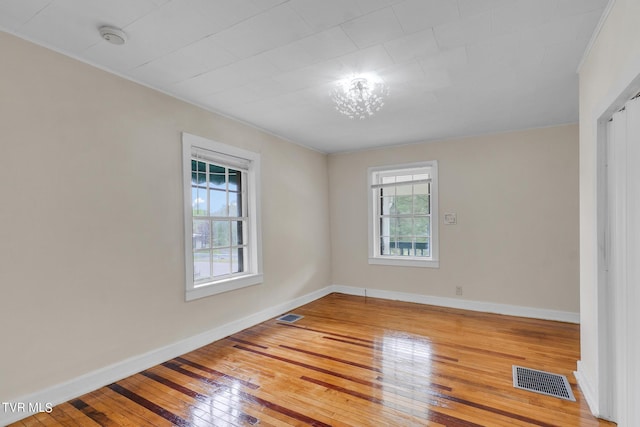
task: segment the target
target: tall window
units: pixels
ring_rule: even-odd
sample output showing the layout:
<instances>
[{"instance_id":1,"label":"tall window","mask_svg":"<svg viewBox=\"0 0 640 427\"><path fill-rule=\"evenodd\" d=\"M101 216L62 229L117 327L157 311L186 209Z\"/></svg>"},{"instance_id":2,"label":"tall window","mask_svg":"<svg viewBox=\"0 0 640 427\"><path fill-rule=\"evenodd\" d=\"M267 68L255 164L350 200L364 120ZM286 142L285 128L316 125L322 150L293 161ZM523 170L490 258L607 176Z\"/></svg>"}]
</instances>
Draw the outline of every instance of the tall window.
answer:
<instances>
[{"instance_id":1,"label":"tall window","mask_svg":"<svg viewBox=\"0 0 640 427\"><path fill-rule=\"evenodd\" d=\"M437 161L369 168L370 189L369 194L370 207L369 212L369 263L374 264L402 265L428 267L438 267L438 253L437 182Z\"/></svg>"},{"instance_id":2,"label":"tall window","mask_svg":"<svg viewBox=\"0 0 640 427\"><path fill-rule=\"evenodd\" d=\"M183 156L185 203L185 234L186 288L187 300L193 299L256 284L262 282L258 222L258 187L259 155L250 152L185 133L183 137Z\"/></svg>"}]
</instances>

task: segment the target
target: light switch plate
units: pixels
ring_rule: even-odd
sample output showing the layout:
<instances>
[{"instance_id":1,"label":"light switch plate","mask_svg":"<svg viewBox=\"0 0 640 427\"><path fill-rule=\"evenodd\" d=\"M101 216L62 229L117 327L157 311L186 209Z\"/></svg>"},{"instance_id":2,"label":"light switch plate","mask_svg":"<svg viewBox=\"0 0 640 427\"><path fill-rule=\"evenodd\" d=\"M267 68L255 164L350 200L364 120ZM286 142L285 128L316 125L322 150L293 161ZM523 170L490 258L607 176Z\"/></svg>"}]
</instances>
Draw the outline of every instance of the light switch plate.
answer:
<instances>
[{"instance_id":1,"label":"light switch plate","mask_svg":"<svg viewBox=\"0 0 640 427\"><path fill-rule=\"evenodd\" d=\"M457 224L457 214L455 213L445 213L444 216L444 224L447 225L453 225Z\"/></svg>"}]
</instances>

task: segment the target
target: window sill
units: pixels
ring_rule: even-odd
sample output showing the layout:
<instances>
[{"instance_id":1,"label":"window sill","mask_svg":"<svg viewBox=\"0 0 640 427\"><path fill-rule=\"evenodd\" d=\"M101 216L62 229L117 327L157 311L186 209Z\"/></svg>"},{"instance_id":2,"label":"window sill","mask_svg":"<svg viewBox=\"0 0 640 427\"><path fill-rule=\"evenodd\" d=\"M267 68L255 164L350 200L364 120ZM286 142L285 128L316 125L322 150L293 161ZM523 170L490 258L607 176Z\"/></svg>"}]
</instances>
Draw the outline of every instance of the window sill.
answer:
<instances>
[{"instance_id":1,"label":"window sill","mask_svg":"<svg viewBox=\"0 0 640 427\"><path fill-rule=\"evenodd\" d=\"M200 285L186 291L185 300L189 301L226 292L235 290L259 284L263 282L263 274L253 274L251 275L242 276Z\"/></svg>"},{"instance_id":2,"label":"window sill","mask_svg":"<svg viewBox=\"0 0 640 427\"><path fill-rule=\"evenodd\" d=\"M439 260L422 260L414 258L408 259L404 258L392 257L370 257L368 263L374 265L382 265L397 266L414 267L439 268Z\"/></svg>"}]
</instances>

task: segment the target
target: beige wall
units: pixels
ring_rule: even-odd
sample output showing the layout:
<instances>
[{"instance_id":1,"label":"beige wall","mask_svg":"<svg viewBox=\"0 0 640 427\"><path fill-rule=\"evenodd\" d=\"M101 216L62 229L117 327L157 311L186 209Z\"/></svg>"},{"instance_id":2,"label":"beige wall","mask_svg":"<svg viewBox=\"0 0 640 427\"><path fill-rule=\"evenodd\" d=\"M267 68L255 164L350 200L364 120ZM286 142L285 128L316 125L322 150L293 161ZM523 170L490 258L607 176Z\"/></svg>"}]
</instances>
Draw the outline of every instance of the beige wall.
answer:
<instances>
[{"instance_id":1,"label":"beige wall","mask_svg":"<svg viewBox=\"0 0 640 427\"><path fill-rule=\"evenodd\" d=\"M0 323L2 330L0 357L0 401L8 401L119 361L153 350L327 286L330 282L327 157L206 111L0 32L0 182ZM184 299L184 259L181 181L181 131L192 133L262 153L264 284L187 303Z\"/></svg>"},{"instance_id":2,"label":"beige wall","mask_svg":"<svg viewBox=\"0 0 640 427\"><path fill-rule=\"evenodd\" d=\"M581 329L581 372L593 388L594 400L598 400L598 390L600 386L598 378L598 364L600 363L598 351L598 307L599 303L597 281L596 188L596 121L603 112L640 72L640 27L637 20L640 15L640 0L616 0L612 9L594 45L580 70L580 235Z\"/></svg>"},{"instance_id":3,"label":"beige wall","mask_svg":"<svg viewBox=\"0 0 640 427\"><path fill-rule=\"evenodd\" d=\"M461 139L334 155L329 156L330 196L332 242L332 278L334 284L455 298L455 286L463 286L464 299L573 312L579 312L578 281L578 132L577 124L557 127ZM439 168L440 238L440 269L395 267L368 264L367 237L367 168L371 166L419 161L437 159ZM443 225L443 212L456 212L458 217L458 225Z\"/></svg>"}]
</instances>

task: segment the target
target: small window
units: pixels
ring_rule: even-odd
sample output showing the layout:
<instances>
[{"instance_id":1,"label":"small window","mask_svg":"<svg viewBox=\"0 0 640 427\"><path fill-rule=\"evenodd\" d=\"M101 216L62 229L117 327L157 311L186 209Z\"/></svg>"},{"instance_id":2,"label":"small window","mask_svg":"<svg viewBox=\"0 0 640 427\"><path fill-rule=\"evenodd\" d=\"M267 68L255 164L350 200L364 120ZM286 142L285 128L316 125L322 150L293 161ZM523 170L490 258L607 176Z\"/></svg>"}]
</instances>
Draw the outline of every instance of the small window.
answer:
<instances>
[{"instance_id":1,"label":"small window","mask_svg":"<svg viewBox=\"0 0 640 427\"><path fill-rule=\"evenodd\" d=\"M258 154L184 133L183 138L183 156L185 204L186 299L190 300L252 285L262 282L259 222L258 181L260 159Z\"/></svg>"},{"instance_id":2,"label":"small window","mask_svg":"<svg viewBox=\"0 0 640 427\"><path fill-rule=\"evenodd\" d=\"M438 267L438 222L437 161L383 167L369 168L369 264L399 265L426 267Z\"/></svg>"}]
</instances>

